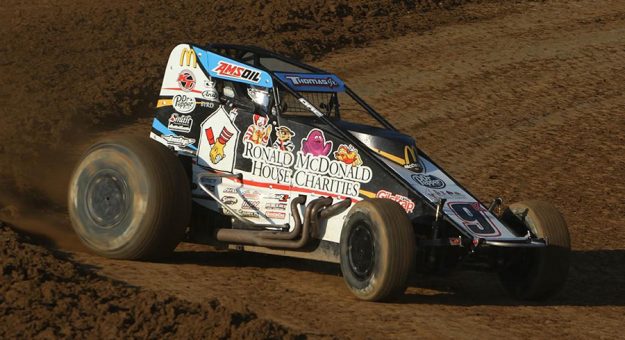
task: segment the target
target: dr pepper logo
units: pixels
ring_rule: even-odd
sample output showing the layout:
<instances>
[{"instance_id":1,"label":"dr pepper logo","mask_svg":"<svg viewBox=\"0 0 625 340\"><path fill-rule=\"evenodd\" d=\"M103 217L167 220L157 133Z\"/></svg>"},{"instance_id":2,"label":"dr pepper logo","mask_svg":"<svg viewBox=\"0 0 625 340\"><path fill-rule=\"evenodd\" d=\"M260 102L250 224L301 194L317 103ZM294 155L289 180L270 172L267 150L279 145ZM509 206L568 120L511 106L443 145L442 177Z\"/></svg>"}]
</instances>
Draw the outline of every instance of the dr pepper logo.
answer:
<instances>
[{"instance_id":1,"label":"dr pepper logo","mask_svg":"<svg viewBox=\"0 0 625 340\"><path fill-rule=\"evenodd\" d=\"M213 69L213 71L222 76L230 78L247 80L256 83L260 82L260 72L240 66L234 65L224 61L219 61L218 66Z\"/></svg>"}]
</instances>

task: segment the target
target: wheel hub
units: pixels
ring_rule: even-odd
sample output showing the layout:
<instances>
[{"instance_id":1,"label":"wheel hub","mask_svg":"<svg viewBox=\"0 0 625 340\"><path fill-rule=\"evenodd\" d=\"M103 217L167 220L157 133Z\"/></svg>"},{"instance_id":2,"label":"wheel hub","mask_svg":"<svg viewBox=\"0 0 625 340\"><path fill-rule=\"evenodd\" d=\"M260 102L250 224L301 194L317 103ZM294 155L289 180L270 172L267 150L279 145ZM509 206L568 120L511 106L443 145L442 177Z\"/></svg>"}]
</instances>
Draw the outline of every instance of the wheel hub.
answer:
<instances>
[{"instance_id":1,"label":"wheel hub","mask_svg":"<svg viewBox=\"0 0 625 340\"><path fill-rule=\"evenodd\" d=\"M355 226L351 232L349 238L349 250L348 254L350 267L355 276L361 279L367 279L372 273L375 261L375 257L373 237L369 228L365 224L360 224Z\"/></svg>"},{"instance_id":2,"label":"wheel hub","mask_svg":"<svg viewBox=\"0 0 625 340\"><path fill-rule=\"evenodd\" d=\"M86 193L87 211L90 218L94 221L96 225L102 228L110 228L118 224L124 217L128 209L128 186L123 176L115 170L109 169L104 169L95 174L88 184Z\"/></svg>"}]
</instances>

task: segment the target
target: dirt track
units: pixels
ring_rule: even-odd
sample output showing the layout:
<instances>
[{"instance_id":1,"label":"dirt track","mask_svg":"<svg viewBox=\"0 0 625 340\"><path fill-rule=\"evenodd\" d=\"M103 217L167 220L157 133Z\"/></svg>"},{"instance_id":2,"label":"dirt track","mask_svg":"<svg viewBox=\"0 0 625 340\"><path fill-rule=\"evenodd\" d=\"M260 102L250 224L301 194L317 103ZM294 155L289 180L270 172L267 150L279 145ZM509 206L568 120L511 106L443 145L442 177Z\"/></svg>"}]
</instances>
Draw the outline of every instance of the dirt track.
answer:
<instances>
[{"instance_id":1,"label":"dirt track","mask_svg":"<svg viewBox=\"0 0 625 340\"><path fill-rule=\"evenodd\" d=\"M625 317L625 183L622 179L625 169L625 4L621 1L579 1L532 3L519 7L519 12L469 22L444 25L424 34L414 34L373 42L369 47L336 51L315 64L336 72L405 132L417 137L418 145L484 201L500 194L508 201L539 197L554 202L562 211L570 226L574 252L569 282L560 296L542 305L525 305L506 298L492 274L461 272L446 278L416 278L402 303L372 304L358 302L349 295L336 266L253 254L215 253L198 246L182 245L170 263L147 263L105 260L78 251L75 260L98 267L102 274L150 290L159 290L189 301L207 304L216 297L228 308L249 308L260 316L312 335L334 335L358 338L418 337L433 338L470 337L619 338ZM468 5L468 11L489 11L489 4ZM73 246L71 233L62 240L69 247ZM65 215L56 213L60 226ZM143 133L139 125L129 128Z\"/></svg>"}]
</instances>

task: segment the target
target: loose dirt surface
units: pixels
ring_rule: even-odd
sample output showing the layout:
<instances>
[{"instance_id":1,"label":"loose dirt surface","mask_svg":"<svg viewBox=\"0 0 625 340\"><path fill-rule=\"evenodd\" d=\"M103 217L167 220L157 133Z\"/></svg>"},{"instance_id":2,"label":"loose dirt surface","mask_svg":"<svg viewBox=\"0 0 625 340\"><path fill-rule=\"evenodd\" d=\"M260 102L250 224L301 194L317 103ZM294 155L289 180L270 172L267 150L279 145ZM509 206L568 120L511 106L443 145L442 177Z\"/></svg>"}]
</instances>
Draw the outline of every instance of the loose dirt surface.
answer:
<instances>
[{"instance_id":1,"label":"loose dirt surface","mask_svg":"<svg viewBox=\"0 0 625 340\"><path fill-rule=\"evenodd\" d=\"M155 263L105 260L83 252L70 231L63 210L55 208L55 191L43 183L56 180L61 188L68 168L50 160L53 171L34 184L15 161L9 175L12 183L33 183L29 186L14 185L0 199L3 218L35 235L40 240L72 251L73 266L87 266L129 290L127 284L141 288L129 294L143 300L155 290L190 309L213 315L217 298L221 309L254 311L260 319L271 319L276 330L294 329L311 337L330 336L361 338L453 338L462 337L621 338L625 310L625 149L625 2L580 0L502 3L474 3L446 9L406 12L430 24L418 27L406 24L398 9L409 2L399 2L381 17L394 22L402 36L383 33L381 22L367 21L373 33L364 36L368 46L355 48L359 40L341 40L340 35L359 37L358 32L342 31L342 23L325 40L316 36L324 51L344 45L349 47L325 54L299 44L295 53L306 58L323 55L315 64L338 74L405 133L415 136L421 148L484 201L501 194L508 202L531 198L554 201L569 223L573 246L572 268L566 287L558 297L541 304L520 303L505 296L493 274L460 271L444 278L416 277L401 302L380 304L358 302L349 294L335 265L261 255L217 252L199 246L182 244L169 262ZM87 132L95 128L77 118L117 117L98 133L107 134L123 122L127 131L144 135L149 124L145 114L133 114L135 109L148 110L169 46L167 41L203 39L183 24L175 34L162 31L156 23L144 27L164 35L157 48L152 34L147 39L137 33L144 29L126 18L127 32L118 27L121 44L100 45L63 42L64 34L53 30L49 36L74 47L69 57L92 56L100 50L115 66L98 65L88 76L101 80L100 87L79 90L88 67L54 74L56 78L36 80L35 85L68 86L82 100L69 107L66 94L55 103L56 86L45 92L11 73L22 69L12 59L0 60L4 80L13 86L2 86L2 120L15 119L14 105L27 109L77 110L71 117ZM34 132L42 123L65 134L77 125L69 121L68 130L59 129L64 123L45 118L24 118L4 129L27 128ZM153 74L144 76L142 71L120 76L123 63L112 55L111 46L123 46L126 62L139 58ZM89 6L75 2L81 15L107 13L109 19L140 13L115 8L114 3ZM316 30L314 22L284 27L276 41L282 42L299 28L300 37ZM15 155L14 140L28 144L21 136L2 131L4 155ZM54 154L70 163L91 138L68 144L70 152ZM26 209L24 202L33 203L33 191L47 196L45 207ZM108 92L111 79L126 79L118 98ZM37 22L28 20L46 15L25 11L17 19L35 28ZM261 44L281 50L289 46L262 40ZM130 111L116 114L115 98ZM12 308L3 294L0 312ZM102 116L88 114L87 109L104 108ZM45 278L27 287L43 290ZM4 275L2 288L12 286L13 279ZM1 7L0 19L16 13ZM52 256L39 248L31 257ZM21 251L8 250L2 256L10 258ZM146 41L156 53L148 57ZM12 319L27 322L28 314L16 314L24 317ZM34 306L45 303L31 295ZM90 92L103 96L88 101ZM136 78L147 77L143 87ZM112 282L98 276L95 282ZM7 45L21 52L14 42ZM37 98L26 102L26 94ZM98 283L83 285L97 289ZM155 15L146 8L143 15ZM36 52L45 55L44 46ZM22 196L14 196L21 187ZM82 41L89 41L88 31Z\"/></svg>"}]
</instances>

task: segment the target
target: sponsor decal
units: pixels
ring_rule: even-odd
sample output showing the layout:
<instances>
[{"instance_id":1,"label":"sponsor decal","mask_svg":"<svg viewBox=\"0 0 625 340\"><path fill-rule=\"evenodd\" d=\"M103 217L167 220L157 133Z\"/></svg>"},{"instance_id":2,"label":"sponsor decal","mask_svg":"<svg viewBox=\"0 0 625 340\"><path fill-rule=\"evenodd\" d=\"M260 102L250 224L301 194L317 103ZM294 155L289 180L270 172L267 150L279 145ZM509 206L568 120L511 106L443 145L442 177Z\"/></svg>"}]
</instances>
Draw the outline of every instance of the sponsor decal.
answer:
<instances>
[{"instance_id":1,"label":"sponsor decal","mask_svg":"<svg viewBox=\"0 0 625 340\"><path fill-rule=\"evenodd\" d=\"M246 210L258 210L260 205L260 201L256 201L244 200L242 204L241 209Z\"/></svg>"},{"instance_id":2,"label":"sponsor decal","mask_svg":"<svg viewBox=\"0 0 625 340\"><path fill-rule=\"evenodd\" d=\"M255 211L245 210L241 210L241 209L235 212L242 217L251 218L257 218L259 217L259 213ZM229 211L225 209L223 209L222 212L225 216L226 215L232 216L232 213Z\"/></svg>"},{"instance_id":3,"label":"sponsor decal","mask_svg":"<svg viewBox=\"0 0 625 340\"><path fill-rule=\"evenodd\" d=\"M237 189L230 187L226 187L225 189L224 187L223 193L226 194L237 194L239 193Z\"/></svg>"},{"instance_id":4,"label":"sponsor decal","mask_svg":"<svg viewBox=\"0 0 625 340\"><path fill-rule=\"evenodd\" d=\"M279 212L269 211L268 213L267 211L265 215L269 218L276 219L285 219L286 215L287 214L283 212Z\"/></svg>"},{"instance_id":5,"label":"sponsor decal","mask_svg":"<svg viewBox=\"0 0 625 340\"><path fill-rule=\"evenodd\" d=\"M392 200L399 203L402 207L407 213L412 213L414 210L415 204L413 201L406 197L398 194L394 194L388 191L384 190L381 190L376 193L376 197L379 198L383 198Z\"/></svg>"},{"instance_id":6,"label":"sponsor decal","mask_svg":"<svg viewBox=\"0 0 625 340\"><path fill-rule=\"evenodd\" d=\"M186 114L191 112L195 109L196 105L196 102L194 98L188 96L183 94L184 95L177 95L172 98L172 105L175 110L180 113Z\"/></svg>"},{"instance_id":7,"label":"sponsor decal","mask_svg":"<svg viewBox=\"0 0 625 340\"><path fill-rule=\"evenodd\" d=\"M204 81L204 87L207 89L202 92L202 97L210 101L217 102L219 102L219 96L215 86L215 82L210 78Z\"/></svg>"},{"instance_id":8,"label":"sponsor decal","mask_svg":"<svg viewBox=\"0 0 625 340\"><path fill-rule=\"evenodd\" d=\"M276 140L272 145L273 147L283 151L293 151L294 145L291 139L296 135L291 129L286 126L280 126L275 129L276 136Z\"/></svg>"},{"instance_id":9,"label":"sponsor decal","mask_svg":"<svg viewBox=\"0 0 625 340\"><path fill-rule=\"evenodd\" d=\"M199 102L201 107L205 108L209 108L211 109L215 107L215 103L208 101L210 102L206 102L202 101L200 102Z\"/></svg>"},{"instance_id":10,"label":"sponsor decal","mask_svg":"<svg viewBox=\"0 0 625 340\"><path fill-rule=\"evenodd\" d=\"M232 172L236 160L239 131L230 118L230 116L221 105L217 110L212 113L207 119L202 122L201 128L200 139L198 163L201 166L207 166L217 170Z\"/></svg>"},{"instance_id":11,"label":"sponsor decal","mask_svg":"<svg viewBox=\"0 0 625 340\"><path fill-rule=\"evenodd\" d=\"M294 166L296 170L293 179L294 185L321 191L330 192L343 196L358 197L361 183L368 183L372 178L373 173L370 167L362 165L360 166L353 166L337 160L331 160L325 156L315 156L298 151Z\"/></svg>"},{"instance_id":12,"label":"sponsor decal","mask_svg":"<svg viewBox=\"0 0 625 340\"><path fill-rule=\"evenodd\" d=\"M221 200L224 204L228 205L232 205L238 203L238 199L236 197L230 196L225 196L221 198Z\"/></svg>"},{"instance_id":13,"label":"sponsor decal","mask_svg":"<svg viewBox=\"0 0 625 340\"><path fill-rule=\"evenodd\" d=\"M234 65L225 61L219 61L218 64L212 71L215 72L221 76L228 78L236 79L240 79L250 81L256 83L260 82L260 72L252 69L241 66Z\"/></svg>"},{"instance_id":14,"label":"sponsor decal","mask_svg":"<svg viewBox=\"0 0 625 340\"><path fill-rule=\"evenodd\" d=\"M418 173L423 172L424 168L418 159L418 152L415 146L410 145L406 145L404 149L404 168Z\"/></svg>"},{"instance_id":15,"label":"sponsor decal","mask_svg":"<svg viewBox=\"0 0 625 340\"><path fill-rule=\"evenodd\" d=\"M174 112L170 117L168 121L168 128L173 131L176 131L185 133L189 133L193 124L193 118L188 115L180 115Z\"/></svg>"},{"instance_id":16,"label":"sponsor decal","mask_svg":"<svg viewBox=\"0 0 625 340\"><path fill-rule=\"evenodd\" d=\"M297 99L306 107L312 112L319 117L323 116L325 115L318 110L310 103L306 100L307 99L302 98Z\"/></svg>"},{"instance_id":17,"label":"sponsor decal","mask_svg":"<svg viewBox=\"0 0 625 340\"><path fill-rule=\"evenodd\" d=\"M210 127L205 130L206 137L209 143L212 147L209 156L210 161L214 164L218 164L222 160L228 156L224 152L225 145L229 142L233 135L233 133L227 127L223 127L220 132L219 136L215 141L214 133L212 127Z\"/></svg>"},{"instance_id":18,"label":"sponsor decal","mask_svg":"<svg viewBox=\"0 0 625 340\"><path fill-rule=\"evenodd\" d=\"M248 141L244 143L243 157L252 160L251 174L269 179L277 183L290 183L290 179L293 174L293 170L289 168L294 164L295 160L293 153L270 147L268 147Z\"/></svg>"},{"instance_id":19,"label":"sponsor decal","mask_svg":"<svg viewBox=\"0 0 625 340\"><path fill-rule=\"evenodd\" d=\"M359 166L363 164L363 163L357 149L353 145L349 145L341 144L333 154L335 159L347 164L354 166Z\"/></svg>"},{"instance_id":20,"label":"sponsor decal","mask_svg":"<svg viewBox=\"0 0 625 340\"><path fill-rule=\"evenodd\" d=\"M262 198L272 200L276 200L279 202L288 202L288 200L290 196L287 194L269 194L271 195L266 195Z\"/></svg>"},{"instance_id":21,"label":"sponsor decal","mask_svg":"<svg viewBox=\"0 0 625 340\"><path fill-rule=\"evenodd\" d=\"M254 113L253 118L253 124L249 125L243 137L243 142L251 142L255 144L259 144L265 146L267 145L270 135L271 135L272 127L269 123L268 117Z\"/></svg>"},{"instance_id":22,"label":"sponsor decal","mask_svg":"<svg viewBox=\"0 0 625 340\"><path fill-rule=\"evenodd\" d=\"M341 92L345 91L345 85L340 78L333 74L321 74L299 73L291 73L275 72L274 74L289 87L297 91L310 92Z\"/></svg>"},{"instance_id":23,"label":"sponsor decal","mask_svg":"<svg viewBox=\"0 0 625 340\"><path fill-rule=\"evenodd\" d=\"M197 57L195 51L191 48L190 48L184 47L181 52L179 65L182 67L186 65L188 67L198 68L197 67Z\"/></svg>"},{"instance_id":24,"label":"sponsor decal","mask_svg":"<svg viewBox=\"0 0 625 340\"><path fill-rule=\"evenodd\" d=\"M308 133L307 137L301 140L301 152L304 154L309 154L313 156L328 156L332 150L333 144L332 140L327 142L324 134L322 130L317 129L313 129Z\"/></svg>"},{"instance_id":25,"label":"sponsor decal","mask_svg":"<svg viewBox=\"0 0 625 340\"><path fill-rule=\"evenodd\" d=\"M174 135L165 135L161 137L170 145L181 147L185 147L189 145L191 145L195 143L195 139Z\"/></svg>"},{"instance_id":26,"label":"sponsor decal","mask_svg":"<svg viewBox=\"0 0 625 340\"><path fill-rule=\"evenodd\" d=\"M194 75L190 70L186 69L179 73L177 81L178 84L180 89L186 92L189 92L193 90L196 84L196 79Z\"/></svg>"},{"instance_id":27,"label":"sponsor decal","mask_svg":"<svg viewBox=\"0 0 625 340\"><path fill-rule=\"evenodd\" d=\"M356 165L338 160L331 160L328 156L332 150L332 141L326 141L323 132L318 129L312 129L306 138L302 139L302 149L295 153L275 148L253 143L249 141L245 142L242 156L252 161L251 174L272 180L273 182L291 184L291 178L294 185L320 191L334 193L340 196L358 197L361 183L368 183L372 178L372 168L362 165Z\"/></svg>"},{"instance_id":28,"label":"sponsor decal","mask_svg":"<svg viewBox=\"0 0 625 340\"><path fill-rule=\"evenodd\" d=\"M430 197L433 201L436 201L442 198L449 200L450 199L466 199L470 198L469 196L464 193L456 191L447 190L427 189L424 192L426 196Z\"/></svg>"},{"instance_id":29,"label":"sponsor decal","mask_svg":"<svg viewBox=\"0 0 625 340\"><path fill-rule=\"evenodd\" d=\"M248 190L243 193L243 197L247 199L255 199L253 200L259 199L261 193L255 190Z\"/></svg>"},{"instance_id":30,"label":"sponsor decal","mask_svg":"<svg viewBox=\"0 0 625 340\"><path fill-rule=\"evenodd\" d=\"M325 78L317 78L301 76L293 75L287 75L286 78L295 86L309 86L330 88L334 88L339 86L338 82L331 77Z\"/></svg>"},{"instance_id":31,"label":"sponsor decal","mask_svg":"<svg viewBox=\"0 0 625 340\"><path fill-rule=\"evenodd\" d=\"M435 189L440 189L445 188L446 185L444 181L435 176L431 175L423 174L414 174L410 176L412 177L411 178L420 185L428 188Z\"/></svg>"},{"instance_id":32,"label":"sponsor decal","mask_svg":"<svg viewBox=\"0 0 625 340\"><path fill-rule=\"evenodd\" d=\"M285 203L266 203L265 205L265 209L268 210L274 210L285 211L287 208L287 204Z\"/></svg>"}]
</instances>

